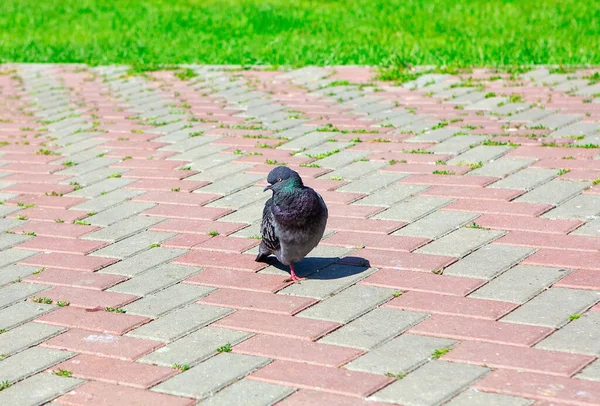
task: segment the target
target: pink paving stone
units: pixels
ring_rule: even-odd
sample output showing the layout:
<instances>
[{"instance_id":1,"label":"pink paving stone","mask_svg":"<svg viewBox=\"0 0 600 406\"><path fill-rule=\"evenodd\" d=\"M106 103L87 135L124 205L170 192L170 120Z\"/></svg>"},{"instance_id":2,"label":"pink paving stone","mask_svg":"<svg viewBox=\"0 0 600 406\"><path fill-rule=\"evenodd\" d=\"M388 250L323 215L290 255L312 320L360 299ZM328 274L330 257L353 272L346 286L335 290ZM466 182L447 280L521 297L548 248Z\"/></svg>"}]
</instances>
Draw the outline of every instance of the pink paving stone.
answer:
<instances>
[{"instance_id":1,"label":"pink paving stone","mask_svg":"<svg viewBox=\"0 0 600 406\"><path fill-rule=\"evenodd\" d=\"M125 189L157 191L172 193L184 193L193 191L209 184L211 182L201 181L178 180L152 179L143 179L125 186ZM179 192L175 191L179 188Z\"/></svg>"},{"instance_id":2,"label":"pink paving stone","mask_svg":"<svg viewBox=\"0 0 600 406\"><path fill-rule=\"evenodd\" d=\"M230 253L225 255L221 252L217 252L202 250L195 250L176 259L173 263L185 265L205 267L218 267L244 271L255 272L266 267L267 264L255 262L253 255Z\"/></svg>"},{"instance_id":3,"label":"pink paving stone","mask_svg":"<svg viewBox=\"0 0 600 406\"><path fill-rule=\"evenodd\" d=\"M134 169L133 169L122 174L122 178L147 179L176 180L180 180L188 177L198 173L198 171L186 170L173 170L169 171L165 170Z\"/></svg>"},{"instance_id":4,"label":"pink paving stone","mask_svg":"<svg viewBox=\"0 0 600 406\"><path fill-rule=\"evenodd\" d=\"M442 154L431 154L395 152L389 152L385 153L380 153L369 156L369 160L382 160L389 161L393 159L399 162L405 162L409 164L423 164L425 163L434 164L438 161L442 161L444 162L452 158L452 155ZM436 169L440 169L437 166Z\"/></svg>"},{"instance_id":5,"label":"pink paving stone","mask_svg":"<svg viewBox=\"0 0 600 406\"><path fill-rule=\"evenodd\" d=\"M365 194L357 193L340 192L332 191L327 191L325 192L320 192L320 193L324 200L328 204L333 203L344 204L348 204L366 196Z\"/></svg>"},{"instance_id":6,"label":"pink paving stone","mask_svg":"<svg viewBox=\"0 0 600 406\"><path fill-rule=\"evenodd\" d=\"M283 339L273 336L258 334L239 344L234 347L234 352L288 361L300 362L314 365L318 365L328 367L338 367L356 358L364 353L363 351L356 349L289 338Z\"/></svg>"},{"instance_id":7,"label":"pink paving stone","mask_svg":"<svg viewBox=\"0 0 600 406\"><path fill-rule=\"evenodd\" d=\"M235 146L240 148L249 147L255 147L258 145L267 145L270 147L276 146L282 141L277 139L257 138L246 138L231 136L221 139L212 143L214 145L222 145Z\"/></svg>"},{"instance_id":8,"label":"pink paving stone","mask_svg":"<svg viewBox=\"0 0 600 406\"><path fill-rule=\"evenodd\" d=\"M510 345L493 344L489 343L464 341L441 358L449 361L480 365L485 365L492 368L510 369L514 370L570 377L588 364L596 359L590 356L543 350L539 349L518 347Z\"/></svg>"},{"instance_id":9,"label":"pink paving stone","mask_svg":"<svg viewBox=\"0 0 600 406\"><path fill-rule=\"evenodd\" d=\"M471 199L494 200L511 200L519 196L525 192L520 190L493 188L479 188L471 187L449 186L434 186L420 193L419 196L435 196L459 198Z\"/></svg>"},{"instance_id":10,"label":"pink paving stone","mask_svg":"<svg viewBox=\"0 0 600 406\"><path fill-rule=\"evenodd\" d=\"M50 298L55 302L61 301L65 302L69 302L71 307L76 307L88 309L102 308L103 309L107 307L118 308L137 300L139 296L114 292L110 292L86 289L70 286L56 286L43 292L43 296ZM74 271L65 271L68 272L76 272Z\"/></svg>"},{"instance_id":11,"label":"pink paving stone","mask_svg":"<svg viewBox=\"0 0 600 406\"><path fill-rule=\"evenodd\" d=\"M497 344L507 344L524 347L529 347L535 344L553 332L555 330L549 328L478 319L435 314L409 330L412 333L430 336L464 340L480 341Z\"/></svg>"},{"instance_id":12,"label":"pink paving stone","mask_svg":"<svg viewBox=\"0 0 600 406\"><path fill-rule=\"evenodd\" d=\"M406 222L385 220L354 218L334 217L328 218L327 227L328 230L343 231L351 231L360 230L365 233L388 234L402 227L407 224Z\"/></svg>"},{"instance_id":13,"label":"pink paving stone","mask_svg":"<svg viewBox=\"0 0 600 406\"><path fill-rule=\"evenodd\" d=\"M88 199L74 197L62 196L33 195L32 195L21 195L6 202L6 204L35 204L37 207L44 208L67 209L76 205L86 202Z\"/></svg>"},{"instance_id":14,"label":"pink paving stone","mask_svg":"<svg viewBox=\"0 0 600 406\"><path fill-rule=\"evenodd\" d=\"M100 357L84 354L80 354L75 357L70 359L51 368L50 371L54 371L61 369L72 372L72 377L145 389L155 385L178 373L172 368L151 365L135 362L118 360L104 357Z\"/></svg>"},{"instance_id":15,"label":"pink paving stone","mask_svg":"<svg viewBox=\"0 0 600 406\"><path fill-rule=\"evenodd\" d=\"M600 382L540 374L528 372L521 372L506 370L496 370L474 385L476 389L483 391L555 402L559 404L590 406L600 404Z\"/></svg>"},{"instance_id":16,"label":"pink paving stone","mask_svg":"<svg viewBox=\"0 0 600 406\"><path fill-rule=\"evenodd\" d=\"M600 278L598 274L597 270L575 270L556 283L554 286L561 287L577 289L600 290ZM582 255L581 253L578 255Z\"/></svg>"},{"instance_id":17,"label":"pink paving stone","mask_svg":"<svg viewBox=\"0 0 600 406\"><path fill-rule=\"evenodd\" d=\"M327 202L328 209L330 218L331 217L358 218L366 218L374 215L385 210L385 207L371 206L362 206L354 205L338 204Z\"/></svg>"},{"instance_id":18,"label":"pink paving stone","mask_svg":"<svg viewBox=\"0 0 600 406\"><path fill-rule=\"evenodd\" d=\"M499 179L495 177L479 176L441 175L425 174L415 174L407 177L399 181L399 183L410 184L436 185L445 186L481 187L487 186Z\"/></svg>"},{"instance_id":19,"label":"pink paving stone","mask_svg":"<svg viewBox=\"0 0 600 406\"><path fill-rule=\"evenodd\" d=\"M430 174L437 170L444 170L449 172L453 172L457 175L462 175L470 171L472 169L468 166L446 165L442 167L438 165L423 163L396 163L396 164L382 168L381 171L384 172L405 173L420 174Z\"/></svg>"},{"instance_id":20,"label":"pink paving stone","mask_svg":"<svg viewBox=\"0 0 600 406\"><path fill-rule=\"evenodd\" d=\"M203 206L223 196L216 194L192 193L179 192L177 193L166 193L162 191L150 191L133 198L130 201L141 202L147 202L165 204L172 204L194 206Z\"/></svg>"},{"instance_id":21,"label":"pink paving stone","mask_svg":"<svg viewBox=\"0 0 600 406\"><path fill-rule=\"evenodd\" d=\"M442 275L438 275L431 273L399 270L395 269L381 269L358 283L360 284L385 287L403 290L437 293L447 295L464 296L468 294L484 284L486 281L482 280Z\"/></svg>"},{"instance_id":22,"label":"pink paving stone","mask_svg":"<svg viewBox=\"0 0 600 406\"><path fill-rule=\"evenodd\" d=\"M246 238L234 237L230 237L218 235L206 241L194 246L193 249L199 249L213 251L241 253L250 249L260 244L260 240Z\"/></svg>"},{"instance_id":23,"label":"pink paving stone","mask_svg":"<svg viewBox=\"0 0 600 406\"><path fill-rule=\"evenodd\" d=\"M15 246L15 248L38 251L49 252L83 255L90 253L108 245L108 243L99 241L93 241L77 239L69 239L49 237L38 236Z\"/></svg>"},{"instance_id":24,"label":"pink paving stone","mask_svg":"<svg viewBox=\"0 0 600 406\"><path fill-rule=\"evenodd\" d=\"M518 307L518 304L497 301L462 297L415 291L408 291L386 303L384 307L396 308L406 310L428 313L443 314L491 320L496 320Z\"/></svg>"},{"instance_id":25,"label":"pink paving stone","mask_svg":"<svg viewBox=\"0 0 600 406\"><path fill-rule=\"evenodd\" d=\"M248 226L248 224L240 223L221 222L206 220L178 219L170 219L156 225L151 228L152 231L158 231L184 233L206 235L211 231L216 231L221 235L228 235Z\"/></svg>"},{"instance_id":26,"label":"pink paving stone","mask_svg":"<svg viewBox=\"0 0 600 406\"><path fill-rule=\"evenodd\" d=\"M500 230L521 231L529 231L538 233L561 234L566 234L580 226L584 222L577 220L551 219L536 217L513 216L509 214L505 215L497 214L484 214L476 219L476 223L483 227Z\"/></svg>"},{"instance_id":27,"label":"pink paving stone","mask_svg":"<svg viewBox=\"0 0 600 406\"><path fill-rule=\"evenodd\" d=\"M177 152L171 151L144 150L141 149L115 149L105 154L105 157L109 158L134 159L152 159L161 160L173 156L177 154Z\"/></svg>"},{"instance_id":28,"label":"pink paving stone","mask_svg":"<svg viewBox=\"0 0 600 406\"><path fill-rule=\"evenodd\" d=\"M230 289L222 288L201 299L196 303L208 305L238 309L258 311L279 314L292 315L297 313L318 302L318 300L304 297L287 295L279 295L272 293L246 291L242 292L236 289Z\"/></svg>"},{"instance_id":29,"label":"pink paving stone","mask_svg":"<svg viewBox=\"0 0 600 406\"><path fill-rule=\"evenodd\" d=\"M361 398L366 397L395 380L394 378L378 375L335 368L277 360L248 376L249 379L306 389L319 390L324 392Z\"/></svg>"},{"instance_id":30,"label":"pink paving stone","mask_svg":"<svg viewBox=\"0 0 600 406\"><path fill-rule=\"evenodd\" d=\"M600 170L600 160L577 159L573 160L574 159L542 159L532 164L532 167L536 167L558 169L562 169L564 168L574 170L582 170L593 171ZM568 152L565 156L572 156Z\"/></svg>"},{"instance_id":31,"label":"pink paving stone","mask_svg":"<svg viewBox=\"0 0 600 406\"><path fill-rule=\"evenodd\" d=\"M190 249L195 246L211 239L212 238L210 235L202 234L190 234L186 233L184 234L180 234L166 241L161 244L163 247L172 248Z\"/></svg>"},{"instance_id":32,"label":"pink paving stone","mask_svg":"<svg viewBox=\"0 0 600 406\"><path fill-rule=\"evenodd\" d=\"M168 146L170 144L165 143L146 141L124 140L122 141L110 141L102 145L103 148L110 149L127 149L151 150L155 151L162 147Z\"/></svg>"},{"instance_id":33,"label":"pink paving stone","mask_svg":"<svg viewBox=\"0 0 600 406\"><path fill-rule=\"evenodd\" d=\"M84 226L67 223L61 223L41 221L28 221L12 230L17 233L29 233L34 232L39 237L46 237L75 239L99 229L99 227L91 226Z\"/></svg>"},{"instance_id":34,"label":"pink paving stone","mask_svg":"<svg viewBox=\"0 0 600 406\"><path fill-rule=\"evenodd\" d=\"M212 207L201 207L173 204L160 204L143 212L142 215L170 218L197 220L215 220L232 212L234 210Z\"/></svg>"},{"instance_id":35,"label":"pink paving stone","mask_svg":"<svg viewBox=\"0 0 600 406\"><path fill-rule=\"evenodd\" d=\"M413 150L426 150L432 147L434 144L427 143L423 143L381 142L361 142L363 143L358 143L350 150L359 151L367 151L390 152L397 152L402 153ZM384 136L383 139L388 138ZM360 134L355 136L361 136Z\"/></svg>"},{"instance_id":36,"label":"pink paving stone","mask_svg":"<svg viewBox=\"0 0 600 406\"><path fill-rule=\"evenodd\" d=\"M57 269L45 269L40 273L31 275L22 280L26 282L60 286L67 286L100 291L108 288L128 279L124 276L108 274L102 274L91 272L69 270Z\"/></svg>"},{"instance_id":37,"label":"pink paving stone","mask_svg":"<svg viewBox=\"0 0 600 406\"><path fill-rule=\"evenodd\" d=\"M53 403L68 406L101 406L122 405L165 406L163 405L176 406L190 406L195 404L197 400L175 396L119 385L90 381L65 394L53 401Z\"/></svg>"},{"instance_id":38,"label":"pink paving stone","mask_svg":"<svg viewBox=\"0 0 600 406\"><path fill-rule=\"evenodd\" d=\"M595 181L596 179L600 179L600 170L571 170L571 171L560 176L560 179L580 180Z\"/></svg>"},{"instance_id":39,"label":"pink paving stone","mask_svg":"<svg viewBox=\"0 0 600 406\"><path fill-rule=\"evenodd\" d=\"M110 165L111 168L143 169L160 170L173 170L180 167L184 167L190 163L186 161L164 160L127 160L121 162Z\"/></svg>"},{"instance_id":40,"label":"pink paving stone","mask_svg":"<svg viewBox=\"0 0 600 406\"><path fill-rule=\"evenodd\" d=\"M600 184L596 184L598 185L593 186L589 189L585 191L584 190L584 194L596 194L596 195L600 194Z\"/></svg>"},{"instance_id":41,"label":"pink paving stone","mask_svg":"<svg viewBox=\"0 0 600 406\"><path fill-rule=\"evenodd\" d=\"M60 268L69 270L88 271L95 271L110 265L118 261L119 260L113 258L95 257L69 254L49 253L41 253L28 258L21 261L20 264L50 268Z\"/></svg>"},{"instance_id":42,"label":"pink paving stone","mask_svg":"<svg viewBox=\"0 0 600 406\"><path fill-rule=\"evenodd\" d=\"M151 321L151 319L146 317L110 312L106 311L102 308L98 310L93 310L78 308L69 306L59 308L34 320L41 323L61 326L76 329L121 335L134 328Z\"/></svg>"},{"instance_id":43,"label":"pink paving stone","mask_svg":"<svg viewBox=\"0 0 600 406\"><path fill-rule=\"evenodd\" d=\"M278 406L310 406L317 405L340 406L385 406L390 404L377 402L339 395L317 391L302 389L295 392L290 396L277 403Z\"/></svg>"},{"instance_id":44,"label":"pink paving stone","mask_svg":"<svg viewBox=\"0 0 600 406\"><path fill-rule=\"evenodd\" d=\"M207 268L182 282L187 283L196 284L221 288L227 288L248 291L274 293L291 284L291 282L285 282L280 276L267 274L252 273L225 269L211 268Z\"/></svg>"},{"instance_id":45,"label":"pink paving stone","mask_svg":"<svg viewBox=\"0 0 600 406\"><path fill-rule=\"evenodd\" d=\"M516 216L539 216L552 208L553 206L549 204L542 204L523 202L488 201L476 199L458 199L453 202L443 207L442 210L448 210L474 212L493 214L508 214Z\"/></svg>"},{"instance_id":46,"label":"pink paving stone","mask_svg":"<svg viewBox=\"0 0 600 406\"><path fill-rule=\"evenodd\" d=\"M30 220L46 221L51 222L56 222L57 219L69 223L85 218L88 216L87 212L81 211L61 209L35 207L37 208L28 208L12 214L7 217L11 218L15 218L18 216L23 216Z\"/></svg>"},{"instance_id":47,"label":"pink paving stone","mask_svg":"<svg viewBox=\"0 0 600 406\"><path fill-rule=\"evenodd\" d=\"M589 311L596 312L600 312L600 303L598 304L597 304L590 308Z\"/></svg>"},{"instance_id":48,"label":"pink paving stone","mask_svg":"<svg viewBox=\"0 0 600 406\"><path fill-rule=\"evenodd\" d=\"M444 268L456 261L457 258L435 255L412 253L397 251L389 251L365 248L354 252L352 255L341 259L340 263L348 265L360 266L366 260L371 267L381 267L390 268L398 270L408 270L428 272L439 270Z\"/></svg>"},{"instance_id":49,"label":"pink paving stone","mask_svg":"<svg viewBox=\"0 0 600 406\"><path fill-rule=\"evenodd\" d=\"M31 194L38 195L53 194L53 192L57 194L66 194L72 191L75 186L71 185L56 184L42 183L44 184L24 183L19 183L3 188L3 192L9 193L22 194Z\"/></svg>"},{"instance_id":50,"label":"pink paving stone","mask_svg":"<svg viewBox=\"0 0 600 406\"><path fill-rule=\"evenodd\" d=\"M540 248L559 249L588 252L596 252L600 251L600 239L596 237L591 237L575 235L566 235L542 233L523 231L512 231L494 242L499 244L521 246Z\"/></svg>"},{"instance_id":51,"label":"pink paving stone","mask_svg":"<svg viewBox=\"0 0 600 406\"><path fill-rule=\"evenodd\" d=\"M402 251L410 252L429 242L431 239L416 237L412 237L389 235L380 235L369 233L340 231L322 241L320 245L327 245L356 248L362 247L379 250Z\"/></svg>"},{"instance_id":52,"label":"pink paving stone","mask_svg":"<svg viewBox=\"0 0 600 406\"><path fill-rule=\"evenodd\" d=\"M594 156L598 154L598 151L594 149L574 148L548 147L536 147L522 146L512 150L504 156L521 157L530 157L542 159L546 158L561 159L566 156L572 156L578 159L593 159Z\"/></svg>"},{"instance_id":53,"label":"pink paving stone","mask_svg":"<svg viewBox=\"0 0 600 406\"><path fill-rule=\"evenodd\" d=\"M3 177L3 182L29 183L35 184L44 183L56 184L70 178L71 177L63 175L47 174L37 174L36 176L32 176L28 174L12 174L8 176Z\"/></svg>"},{"instance_id":54,"label":"pink paving stone","mask_svg":"<svg viewBox=\"0 0 600 406\"><path fill-rule=\"evenodd\" d=\"M2 167L2 171L11 173L30 174L50 174L64 169L63 165L51 165L43 163L39 164L33 163L24 164L18 163L11 163Z\"/></svg>"},{"instance_id":55,"label":"pink paving stone","mask_svg":"<svg viewBox=\"0 0 600 406\"><path fill-rule=\"evenodd\" d=\"M575 251L560 249L541 249L531 256L524 260L523 264L549 266L581 269L594 270L600 270L600 252L586 252L585 254Z\"/></svg>"},{"instance_id":56,"label":"pink paving stone","mask_svg":"<svg viewBox=\"0 0 600 406\"><path fill-rule=\"evenodd\" d=\"M212 324L211 326L220 327L256 333L267 334L281 337L301 339L306 340L313 341L338 328L340 324L333 322L302 318L286 315L268 313L246 310L237 310L236 312Z\"/></svg>"}]
</instances>

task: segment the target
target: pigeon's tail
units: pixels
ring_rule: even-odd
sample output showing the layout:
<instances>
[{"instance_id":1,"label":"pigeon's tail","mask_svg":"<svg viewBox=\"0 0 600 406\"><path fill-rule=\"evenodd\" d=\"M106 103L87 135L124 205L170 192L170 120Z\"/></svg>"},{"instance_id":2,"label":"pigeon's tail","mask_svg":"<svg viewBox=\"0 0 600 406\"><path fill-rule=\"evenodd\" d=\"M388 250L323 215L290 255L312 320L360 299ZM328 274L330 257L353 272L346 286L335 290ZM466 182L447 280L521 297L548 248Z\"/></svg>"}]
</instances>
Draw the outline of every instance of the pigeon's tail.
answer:
<instances>
[{"instance_id":1,"label":"pigeon's tail","mask_svg":"<svg viewBox=\"0 0 600 406\"><path fill-rule=\"evenodd\" d=\"M258 254L255 260L257 262L268 262L268 258L271 254L271 252L265 245L264 241L261 241L260 245L259 246Z\"/></svg>"},{"instance_id":2,"label":"pigeon's tail","mask_svg":"<svg viewBox=\"0 0 600 406\"><path fill-rule=\"evenodd\" d=\"M259 253L256 258L255 261L258 262L268 262L268 258L270 254L268 253Z\"/></svg>"}]
</instances>

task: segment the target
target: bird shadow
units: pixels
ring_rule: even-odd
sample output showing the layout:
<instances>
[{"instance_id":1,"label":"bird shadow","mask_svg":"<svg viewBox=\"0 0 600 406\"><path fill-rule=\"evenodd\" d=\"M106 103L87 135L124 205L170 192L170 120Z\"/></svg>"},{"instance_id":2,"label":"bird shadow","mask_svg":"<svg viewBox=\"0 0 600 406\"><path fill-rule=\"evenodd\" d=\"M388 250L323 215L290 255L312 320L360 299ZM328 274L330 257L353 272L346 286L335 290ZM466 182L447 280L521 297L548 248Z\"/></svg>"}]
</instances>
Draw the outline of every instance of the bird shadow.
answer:
<instances>
[{"instance_id":1,"label":"bird shadow","mask_svg":"<svg viewBox=\"0 0 600 406\"><path fill-rule=\"evenodd\" d=\"M360 274L367 271L370 267L369 261L365 258L353 256L343 258L337 257L307 257L295 264L295 271L298 276L302 278L318 280L332 280ZM269 257L268 264L278 269L289 273L290 269L289 266L281 264L275 257Z\"/></svg>"}]
</instances>

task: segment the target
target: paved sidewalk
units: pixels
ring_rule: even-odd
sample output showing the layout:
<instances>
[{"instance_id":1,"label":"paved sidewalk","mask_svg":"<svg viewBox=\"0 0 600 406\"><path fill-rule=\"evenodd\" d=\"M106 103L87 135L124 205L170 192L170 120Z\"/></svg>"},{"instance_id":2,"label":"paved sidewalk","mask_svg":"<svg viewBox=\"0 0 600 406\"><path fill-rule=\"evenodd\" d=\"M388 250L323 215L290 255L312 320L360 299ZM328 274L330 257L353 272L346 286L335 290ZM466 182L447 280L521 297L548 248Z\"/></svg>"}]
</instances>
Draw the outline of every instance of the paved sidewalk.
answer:
<instances>
[{"instance_id":1,"label":"paved sidewalk","mask_svg":"<svg viewBox=\"0 0 600 406\"><path fill-rule=\"evenodd\" d=\"M0 314L0 405L195 405L440 405L600 405L600 78L594 69L563 74L542 68L515 76L481 69L461 76L427 74L401 87L375 82L369 68L305 68L288 72L245 70L228 67L191 66L188 71L164 71L130 76L126 67L89 67L74 65L2 65L0 69ZM331 213L325 239L296 270L309 280L296 284L284 283L288 269L255 262L266 175L276 164L295 168L325 198Z\"/></svg>"}]
</instances>

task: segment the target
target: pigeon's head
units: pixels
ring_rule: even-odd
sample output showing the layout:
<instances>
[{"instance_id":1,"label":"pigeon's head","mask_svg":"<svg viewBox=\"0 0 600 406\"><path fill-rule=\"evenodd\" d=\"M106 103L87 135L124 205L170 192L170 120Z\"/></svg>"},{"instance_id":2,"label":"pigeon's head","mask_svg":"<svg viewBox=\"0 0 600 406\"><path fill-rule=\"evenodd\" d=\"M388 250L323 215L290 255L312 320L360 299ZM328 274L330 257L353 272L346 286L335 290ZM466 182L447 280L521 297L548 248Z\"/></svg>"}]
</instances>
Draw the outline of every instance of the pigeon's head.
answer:
<instances>
[{"instance_id":1,"label":"pigeon's head","mask_svg":"<svg viewBox=\"0 0 600 406\"><path fill-rule=\"evenodd\" d=\"M271 170L269 174L268 173L267 182L270 184L263 191L270 190L277 192L285 188L299 188L303 187L303 183L301 178L298 173L287 167L283 166L279 166Z\"/></svg>"}]
</instances>

